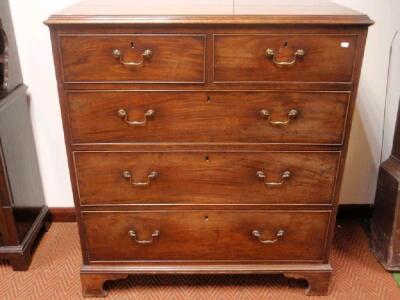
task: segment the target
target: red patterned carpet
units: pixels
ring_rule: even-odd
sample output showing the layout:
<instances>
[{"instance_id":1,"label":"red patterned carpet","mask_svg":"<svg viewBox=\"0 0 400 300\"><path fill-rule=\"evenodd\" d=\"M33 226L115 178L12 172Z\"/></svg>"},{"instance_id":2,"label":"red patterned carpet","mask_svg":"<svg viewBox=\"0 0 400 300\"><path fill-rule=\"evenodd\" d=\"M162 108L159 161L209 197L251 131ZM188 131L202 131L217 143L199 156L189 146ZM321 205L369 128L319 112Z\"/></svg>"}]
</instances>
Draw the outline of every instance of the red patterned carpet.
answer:
<instances>
[{"instance_id":1,"label":"red patterned carpet","mask_svg":"<svg viewBox=\"0 0 400 300\"><path fill-rule=\"evenodd\" d=\"M274 299L285 300L307 299L312 300L316 299L371 300L400 299L400 290L391 276L376 261L368 248L368 240L360 225L355 222L342 222L341 226L337 228L331 262L334 270L330 296L324 297L308 297L304 295L305 282L286 279L280 276L133 276L126 280L121 280L107 283L106 288L109 292L108 299L155 299L170 300L205 299L209 300L216 299ZM80 290L79 271L81 258L76 223L55 223L45 235L34 254L32 266L28 272L13 272L10 266L4 262L0 262L0 300L31 299L82 299Z\"/></svg>"}]
</instances>

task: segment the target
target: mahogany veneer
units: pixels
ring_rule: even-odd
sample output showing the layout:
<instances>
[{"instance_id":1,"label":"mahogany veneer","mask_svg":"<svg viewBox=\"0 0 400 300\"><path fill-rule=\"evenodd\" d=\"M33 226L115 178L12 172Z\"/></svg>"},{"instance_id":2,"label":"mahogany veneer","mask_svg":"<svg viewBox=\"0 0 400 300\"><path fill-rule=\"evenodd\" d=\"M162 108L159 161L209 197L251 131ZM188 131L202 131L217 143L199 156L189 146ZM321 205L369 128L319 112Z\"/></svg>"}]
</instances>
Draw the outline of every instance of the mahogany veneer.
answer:
<instances>
[{"instance_id":1,"label":"mahogany veneer","mask_svg":"<svg viewBox=\"0 0 400 300\"><path fill-rule=\"evenodd\" d=\"M71 134L74 143L149 142L173 142L188 143L193 142L268 143L300 143L343 144L345 121L348 109L350 94L346 92L341 93L333 92L303 92L299 93L267 92L232 92L228 91L210 92L155 91L149 92L125 91L85 92L67 91L67 98L71 123ZM143 114L150 109L154 111L154 116L148 122L147 127L139 131L133 131L131 127L121 120L116 111L121 109L127 110L131 119L138 119L143 118ZM287 118L288 113L294 106L298 112L298 116L283 132L281 127L266 126L268 121L260 113L262 109L268 109L271 114L271 121Z\"/></svg>"},{"instance_id":2,"label":"mahogany veneer","mask_svg":"<svg viewBox=\"0 0 400 300\"><path fill-rule=\"evenodd\" d=\"M326 1L249 1L215 0L193 1L173 0L169 2L153 0L144 2L119 0L111 2L99 0L81 2L49 18L46 22L50 27L71 177L83 252L82 283L84 296L105 296L102 283L132 274L155 273L214 273L218 274L281 273L288 277L303 278L309 282L308 295L322 295L328 292L331 273L329 256L336 216L338 199L368 26L373 23L367 16Z\"/></svg>"},{"instance_id":3,"label":"mahogany veneer","mask_svg":"<svg viewBox=\"0 0 400 300\"><path fill-rule=\"evenodd\" d=\"M74 157L81 205L112 204L165 204L265 204L331 204L337 170L341 152L194 152L96 152L74 151ZM124 171L130 172L132 176L132 181L145 181L150 171L157 172L157 176L151 180L149 186L139 187L133 187L129 179L121 180ZM265 172L267 181L281 182L282 174L286 171L290 171L291 175L281 187L266 187L263 179L256 176L259 171Z\"/></svg>"},{"instance_id":4,"label":"mahogany veneer","mask_svg":"<svg viewBox=\"0 0 400 300\"><path fill-rule=\"evenodd\" d=\"M87 230L87 242L91 262L125 262L149 260L165 260L178 262L182 260L218 262L227 261L250 263L257 261L270 262L322 262L324 255L331 211L292 211L230 210L206 210L202 211L184 210L179 211L167 210L162 211L84 212L81 216ZM126 239L126 233L132 229L136 231L139 239L148 239L155 230L160 230L159 236L153 237L154 245L145 245L133 243L130 239ZM254 230L259 230L263 239L280 240L267 246L261 243L254 243L254 238L249 234ZM278 230L283 230L289 234L280 237L276 237ZM306 244L308 251L303 251ZM290 232L298 232L291 235Z\"/></svg>"},{"instance_id":5,"label":"mahogany veneer","mask_svg":"<svg viewBox=\"0 0 400 300\"><path fill-rule=\"evenodd\" d=\"M139 35L127 34L121 35L97 34L80 36L72 35L60 36L60 43L64 73L64 80L74 82L91 81L150 82L204 82L205 34L190 35L176 34L169 34L157 35L151 34ZM130 68L121 68L119 64L115 64L115 59L109 59L113 49L120 49L125 60L140 60L142 52L149 48L156 54L149 59L149 64L145 63L143 67L134 74ZM180 48L185 50L177 53ZM151 66L156 64L156 68Z\"/></svg>"},{"instance_id":6,"label":"mahogany veneer","mask_svg":"<svg viewBox=\"0 0 400 300\"><path fill-rule=\"evenodd\" d=\"M357 35L353 34L281 34L276 31L272 34L249 33L245 34L214 34L214 80L218 82L231 82L248 81L252 82L271 81L341 82L348 82L352 80L355 52L357 45ZM301 49L305 51L306 55L289 68L278 68L262 55L266 47L277 52L278 59L284 61L291 61L294 50ZM344 42L350 45L346 48L337 47Z\"/></svg>"}]
</instances>

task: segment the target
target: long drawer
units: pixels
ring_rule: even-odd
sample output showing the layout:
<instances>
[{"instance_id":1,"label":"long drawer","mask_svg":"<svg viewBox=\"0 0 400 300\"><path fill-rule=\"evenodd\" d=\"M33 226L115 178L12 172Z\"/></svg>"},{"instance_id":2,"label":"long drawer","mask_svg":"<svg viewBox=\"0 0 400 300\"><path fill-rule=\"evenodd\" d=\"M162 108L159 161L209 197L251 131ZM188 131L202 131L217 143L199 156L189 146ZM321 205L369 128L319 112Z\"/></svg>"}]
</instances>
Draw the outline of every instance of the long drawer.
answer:
<instances>
[{"instance_id":1,"label":"long drawer","mask_svg":"<svg viewBox=\"0 0 400 300\"><path fill-rule=\"evenodd\" d=\"M67 94L71 132L73 143L111 142L115 143L128 142L180 142L213 143L217 142L250 143L301 143L324 144L342 144L349 98L350 93L322 92L178 92L173 91L159 92L71 92Z\"/></svg>"},{"instance_id":2,"label":"long drawer","mask_svg":"<svg viewBox=\"0 0 400 300\"><path fill-rule=\"evenodd\" d=\"M340 152L178 152L74 152L74 156L80 200L83 205L98 204L225 204L331 204Z\"/></svg>"},{"instance_id":3,"label":"long drawer","mask_svg":"<svg viewBox=\"0 0 400 300\"><path fill-rule=\"evenodd\" d=\"M205 35L199 34L188 35L183 34L97 34L95 35L65 35L60 37L64 81L69 82L146 82L150 83L165 82L186 83L184 82L200 83L204 82L205 66Z\"/></svg>"},{"instance_id":4,"label":"long drawer","mask_svg":"<svg viewBox=\"0 0 400 300\"><path fill-rule=\"evenodd\" d=\"M152 260L221 260L308 261L322 261L330 218L330 211L257 211L201 210L199 211L154 211L82 212L82 219L91 261L129 261Z\"/></svg>"},{"instance_id":5,"label":"long drawer","mask_svg":"<svg viewBox=\"0 0 400 300\"><path fill-rule=\"evenodd\" d=\"M284 81L301 82L352 82L357 44L357 35L331 34L215 34L214 39L214 81L224 82L261 82L265 81L276 82Z\"/></svg>"}]
</instances>

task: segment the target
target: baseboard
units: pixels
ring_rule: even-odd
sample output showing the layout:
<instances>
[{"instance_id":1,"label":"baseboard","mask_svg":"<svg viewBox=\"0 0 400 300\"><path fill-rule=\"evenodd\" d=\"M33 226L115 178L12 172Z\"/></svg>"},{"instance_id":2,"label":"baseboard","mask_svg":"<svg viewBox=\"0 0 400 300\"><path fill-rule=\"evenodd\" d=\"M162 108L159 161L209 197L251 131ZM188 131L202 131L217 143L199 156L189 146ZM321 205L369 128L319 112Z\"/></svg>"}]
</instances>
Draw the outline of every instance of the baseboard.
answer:
<instances>
[{"instance_id":1,"label":"baseboard","mask_svg":"<svg viewBox=\"0 0 400 300\"><path fill-rule=\"evenodd\" d=\"M372 205L366 204L340 204L338 210L338 219L369 219L372 214ZM75 210L74 207L50 207L49 211L53 222L75 222L76 220Z\"/></svg>"},{"instance_id":2,"label":"baseboard","mask_svg":"<svg viewBox=\"0 0 400 300\"><path fill-rule=\"evenodd\" d=\"M76 218L75 211L74 207L50 207L49 210L52 222L76 222Z\"/></svg>"}]
</instances>

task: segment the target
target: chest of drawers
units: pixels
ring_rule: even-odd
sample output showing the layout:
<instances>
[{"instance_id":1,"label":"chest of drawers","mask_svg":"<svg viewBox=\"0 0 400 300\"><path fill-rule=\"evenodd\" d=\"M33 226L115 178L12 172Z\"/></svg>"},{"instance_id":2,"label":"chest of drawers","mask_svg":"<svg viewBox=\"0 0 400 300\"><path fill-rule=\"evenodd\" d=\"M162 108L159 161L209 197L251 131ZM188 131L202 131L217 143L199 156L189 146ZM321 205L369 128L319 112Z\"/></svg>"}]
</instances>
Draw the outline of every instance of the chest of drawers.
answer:
<instances>
[{"instance_id":1,"label":"chest of drawers","mask_svg":"<svg viewBox=\"0 0 400 300\"><path fill-rule=\"evenodd\" d=\"M368 26L373 22L366 16L328 2L299 1L170 1L148 1L144 4L113 0L112 8L103 1L84 1L49 18L46 23L50 26L67 150L83 254L81 277L85 297L106 295L102 287L105 280L122 278L130 274L181 273L188 274L213 273L221 274L280 273L290 277L307 279L309 295L327 294L332 270L329 264L329 255L336 215L337 204Z\"/></svg>"}]
</instances>

